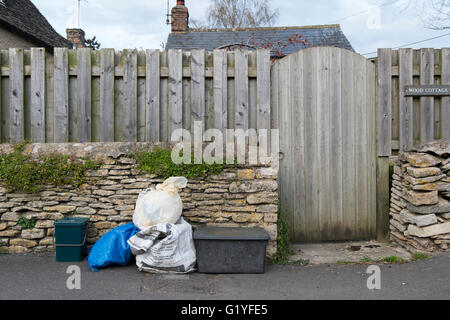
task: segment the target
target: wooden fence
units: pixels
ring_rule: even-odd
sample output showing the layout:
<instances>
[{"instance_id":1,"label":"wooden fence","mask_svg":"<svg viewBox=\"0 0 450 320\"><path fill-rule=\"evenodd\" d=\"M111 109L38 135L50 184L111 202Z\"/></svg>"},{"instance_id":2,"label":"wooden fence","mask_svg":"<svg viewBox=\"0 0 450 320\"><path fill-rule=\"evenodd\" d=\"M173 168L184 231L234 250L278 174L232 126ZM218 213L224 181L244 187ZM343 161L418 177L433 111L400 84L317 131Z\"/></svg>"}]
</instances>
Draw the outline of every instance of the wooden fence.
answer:
<instances>
[{"instance_id":1,"label":"wooden fence","mask_svg":"<svg viewBox=\"0 0 450 320\"><path fill-rule=\"evenodd\" d=\"M411 97L405 96L405 85L450 85L450 49L422 49L418 50L408 49L393 50L389 49L379 49L377 61L379 114L378 145L379 156L389 156L398 151L409 151L413 145L444 138L450 138L450 97Z\"/></svg>"},{"instance_id":2,"label":"wooden fence","mask_svg":"<svg viewBox=\"0 0 450 320\"><path fill-rule=\"evenodd\" d=\"M169 141L173 130L180 128L191 130L193 121L203 121L205 129L243 128L270 129L272 120L270 106L270 50L228 52L219 50L212 52L171 50L167 51L151 50L142 51L128 50L117 52L112 49L93 51L89 49L72 50L56 48L53 56L48 54L41 47L29 50L13 49L0 51L1 80L0 84L1 126L0 142L17 142L25 139L35 142L52 142Z\"/></svg>"}]
</instances>

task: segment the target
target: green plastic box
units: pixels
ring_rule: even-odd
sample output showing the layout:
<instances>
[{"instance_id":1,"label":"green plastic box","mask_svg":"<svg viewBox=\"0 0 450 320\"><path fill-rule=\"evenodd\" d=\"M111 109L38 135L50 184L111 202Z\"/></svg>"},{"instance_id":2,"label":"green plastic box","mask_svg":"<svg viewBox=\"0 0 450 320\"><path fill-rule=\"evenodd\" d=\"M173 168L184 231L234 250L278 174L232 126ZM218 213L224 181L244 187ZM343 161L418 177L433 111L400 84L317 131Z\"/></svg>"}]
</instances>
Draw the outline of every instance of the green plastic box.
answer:
<instances>
[{"instance_id":1,"label":"green plastic box","mask_svg":"<svg viewBox=\"0 0 450 320\"><path fill-rule=\"evenodd\" d=\"M55 222L54 225L55 226L54 241L56 249L56 262L81 262L87 255L87 242L88 226L89 218L80 218L72 217L70 218L65 218Z\"/></svg>"}]
</instances>

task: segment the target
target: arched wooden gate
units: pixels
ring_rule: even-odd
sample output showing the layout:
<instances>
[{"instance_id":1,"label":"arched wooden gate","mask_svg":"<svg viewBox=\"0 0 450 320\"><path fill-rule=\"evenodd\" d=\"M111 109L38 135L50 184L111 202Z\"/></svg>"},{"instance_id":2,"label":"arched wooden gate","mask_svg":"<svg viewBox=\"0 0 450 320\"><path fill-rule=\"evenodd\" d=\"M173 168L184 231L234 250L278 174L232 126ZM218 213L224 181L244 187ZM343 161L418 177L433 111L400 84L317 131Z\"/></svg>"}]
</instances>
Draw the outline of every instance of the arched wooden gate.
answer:
<instances>
[{"instance_id":1,"label":"arched wooden gate","mask_svg":"<svg viewBox=\"0 0 450 320\"><path fill-rule=\"evenodd\" d=\"M280 200L282 209L286 212L291 228L292 241L297 242L308 242L371 239L376 237L376 108L375 65L360 55L344 49L327 47L317 47L299 51L276 62L272 67L272 102L276 127L280 129L280 148L284 158L280 162Z\"/></svg>"}]
</instances>

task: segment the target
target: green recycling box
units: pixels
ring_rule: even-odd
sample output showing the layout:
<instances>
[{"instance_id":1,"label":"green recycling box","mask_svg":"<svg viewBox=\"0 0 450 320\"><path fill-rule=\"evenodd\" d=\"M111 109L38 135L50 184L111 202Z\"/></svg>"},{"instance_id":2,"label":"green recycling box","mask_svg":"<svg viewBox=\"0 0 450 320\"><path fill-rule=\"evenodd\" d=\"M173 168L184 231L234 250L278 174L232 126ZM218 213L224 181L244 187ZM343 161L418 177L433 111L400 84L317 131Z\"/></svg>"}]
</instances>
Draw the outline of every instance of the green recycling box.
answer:
<instances>
[{"instance_id":1,"label":"green recycling box","mask_svg":"<svg viewBox=\"0 0 450 320\"><path fill-rule=\"evenodd\" d=\"M80 262L87 256L87 242L88 226L89 218L83 218L71 217L55 221L54 226L55 226L54 241L56 249L56 262Z\"/></svg>"}]
</instances>

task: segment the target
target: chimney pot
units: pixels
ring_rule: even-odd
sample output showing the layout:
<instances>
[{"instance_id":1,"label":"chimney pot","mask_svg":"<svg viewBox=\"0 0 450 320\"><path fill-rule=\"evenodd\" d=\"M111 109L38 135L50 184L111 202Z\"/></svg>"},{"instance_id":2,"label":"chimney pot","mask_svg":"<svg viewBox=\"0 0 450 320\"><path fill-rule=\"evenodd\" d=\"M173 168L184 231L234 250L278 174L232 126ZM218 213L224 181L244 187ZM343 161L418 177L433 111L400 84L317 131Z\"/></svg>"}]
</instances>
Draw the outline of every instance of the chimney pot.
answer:
<instances>
[{"instance_id":1,"label":"chimney pot","mask_svg":"<svg viewBox=\"0 0 450 320\"><path fill-rule=\"evenodd\" d=\"M75 49L82 48L86 47L85 40L85 32L81 29L66 29L67 39L68 41L72 43Z\"/></svg>"},{"instance_id":2,"label":"chimney pot","mask_svg":"<svg viewBox=\"0 0 450 320\"><path fill-rule=\"evenodd\" d=\"M172 32L187 32L189 28L189 14L188 9L185 5L185 1L183 0L177 0L177 6L176 6L172 8L171 16Z\"/></svg>"}]
</instances>

